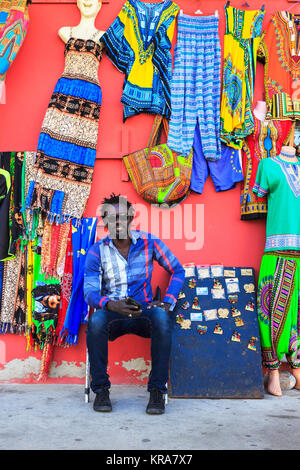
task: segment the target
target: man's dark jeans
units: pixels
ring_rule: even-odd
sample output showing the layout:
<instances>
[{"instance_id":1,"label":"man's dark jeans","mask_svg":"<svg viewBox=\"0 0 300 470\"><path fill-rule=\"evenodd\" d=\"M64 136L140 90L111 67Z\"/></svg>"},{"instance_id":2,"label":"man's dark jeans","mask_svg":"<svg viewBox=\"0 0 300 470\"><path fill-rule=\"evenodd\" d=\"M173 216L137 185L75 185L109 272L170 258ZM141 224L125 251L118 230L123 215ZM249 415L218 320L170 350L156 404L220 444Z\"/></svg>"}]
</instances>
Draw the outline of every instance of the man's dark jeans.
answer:
<instances>
[{"instance_id":1,"label":"man's dark jeans","mask_svg":"<svg viewBox=\"0 0 300 470\"><path fill-rule=\"evenodd\" d=\"M148 385L148 391L155 389L159 390L164 394L167 390L166 385L168 380L169 372L169 362L171 346L172 331L171 333L172 324L171 315L160 307L152 307L147 310L147 305L143 305L141 315L137 318L127 318L118 313L103 309L96 310L89 319L87 330L87 342L90 364L90 370L92 379L91 384L91 388L94 393L98 393L102 389L110 389L109 375L107 374L108 356L108 340L113 340L125 334L135 334L142 337L151 338L151 351L152 369L149 376Z\"/></svg>"}]
</instances>

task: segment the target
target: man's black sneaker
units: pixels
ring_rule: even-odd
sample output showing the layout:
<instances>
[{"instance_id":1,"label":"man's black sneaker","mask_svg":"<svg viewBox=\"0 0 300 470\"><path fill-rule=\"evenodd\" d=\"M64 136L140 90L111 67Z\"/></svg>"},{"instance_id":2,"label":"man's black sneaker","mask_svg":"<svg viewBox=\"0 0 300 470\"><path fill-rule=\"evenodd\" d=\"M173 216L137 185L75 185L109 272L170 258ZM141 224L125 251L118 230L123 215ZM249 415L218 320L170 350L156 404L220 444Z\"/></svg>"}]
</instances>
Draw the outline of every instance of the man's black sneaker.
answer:
<instances>
[{"instance_id":1,"label":"man's black sneaker","mask_svg":"<svg viewBox=\"0 0 300 470\"><path fill-rule=\"evenodd\" d=\"M165 405L163 393L156 389L150 391L150 398L146 409L146 413L151 414L163 414L165 411Z\"/></svg>"},{"instance_id":2,"label":"man's black sneaker","mask_svg":"<svg viewBox=\"0 0 300 470\"><path fill-rule=\"evenodd\" d=\"M112 407L109 395L109 390L101 390L101 392L97 393L94 401L93 408L95 411L104 412L108 412L112 411Z\"/></svg>"}]
</instances>

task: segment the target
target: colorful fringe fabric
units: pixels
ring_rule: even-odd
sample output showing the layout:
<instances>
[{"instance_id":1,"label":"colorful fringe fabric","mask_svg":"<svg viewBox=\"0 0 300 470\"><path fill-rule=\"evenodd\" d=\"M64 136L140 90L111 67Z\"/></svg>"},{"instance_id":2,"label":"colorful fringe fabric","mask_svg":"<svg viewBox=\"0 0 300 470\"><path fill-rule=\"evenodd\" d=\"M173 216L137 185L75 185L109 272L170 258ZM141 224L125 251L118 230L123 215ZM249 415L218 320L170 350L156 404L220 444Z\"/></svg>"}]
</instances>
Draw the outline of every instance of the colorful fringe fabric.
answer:
<instances>
[{"instance_id":1,"label":"colorful fringe fabric","mask_svg":"<svg viewBox=\"0 0 300 470\"><path fill-rule=\"evenodd\" d=\"M5 83L5 78L8 70L20 49L24 41L28 29L29 19L27 0L1 0L0 3L0 104L5 104L6 100Z\"/></svg>"},{"instance_id":2,"label":"colorful fringe fabric","mask_svg":"<svg viewBox=\"0 0 300 470\"><path fill-rule=\"evenodd\" d=\"M61 278L63 274L63 262L65 257L68 239L68 235L70 231L71 222L66 222L62 224L51 223L46 220L44 225L42 241L41 256L41 271L47 275L52 277Z\"/></svg>"},{"instance_id":3,"label":"colorful fringe fabric","mask_svg":"<svg viewBox=\"0 0 300 470\"><path fill-rule=\"evenodd\" d=\"M271 369L278 369L284 354L292 368L300 368L300 252L287 252L283 251L264 254L261 264L258 285L258 319L260 331L263 363L266 368Z\"/></svg>"},{"instance_id":4,"label":"colorful fringe fabric","mask_svg":"<svg viewBox=\"0 0 300 470\"><path fill-rule=\"evenodd\" d=\"M99 63L102 57L102 45L92 40L82 40L71 37L65 45L65 69L55 88L46 113L39 138L35 164L35 174L31 180L24 208L41 211L51 222L63 223L74 218L79 219L83 216L90 192L96 155L99 122L102 94L98 78L98 71Z\"/></svg>"},{"instance_id":5,"label":"colorful fringe fabric","mask_svg":"<svg viewBox=\"0 0 300 470\"><path fill-rule=\"evenodd\" d=\"M221 105L221 140L230 147L241 149L244 138L252 133L254 129L253 114L252 110L254 86L256 67L256 57L261 38L262 27L264 16L264 12L258 10L248 11L240 10L230 6L225 6L226 26L224 45L223 86Z\"/></svg>"},{"instance_id":6,"label":"colorful fringe fabric","mask_svg":"<svg viewBox=\"0 0 300 470\"><path fill-rule=\"evenodd\" d=\"M146 3L139 0L127 0L118 16L101 38L102 42L106 48L107 55L120 72L125 73L125 79L121 101L123 105L123 117L124 121L129 117L143 112L163 115L169 118L171 114L170 86L172 62L170 50L175 26L175 20L179 10L179 6L169 0L161 3Z\"/></svg>"},{"instance_id":7,"label":"colorful fringe fabric","mask_svg":"<svg viewBox=\"0 0 300 470\"><path fill-rule=\"evenodd\" d=\"M87 253L96 240L96 236L97 218L83 218L79 226L76 221L72 221L72 235L73 257L73 276L72 291L69 304L67 309L66 316L62 330L60 334L64 342L71 345L77 344L80 324L84 324L86 322L86 318L88 311L88 306L84 299L83 287L84 275L84 266Z\"/></svg>"}]
</instances>

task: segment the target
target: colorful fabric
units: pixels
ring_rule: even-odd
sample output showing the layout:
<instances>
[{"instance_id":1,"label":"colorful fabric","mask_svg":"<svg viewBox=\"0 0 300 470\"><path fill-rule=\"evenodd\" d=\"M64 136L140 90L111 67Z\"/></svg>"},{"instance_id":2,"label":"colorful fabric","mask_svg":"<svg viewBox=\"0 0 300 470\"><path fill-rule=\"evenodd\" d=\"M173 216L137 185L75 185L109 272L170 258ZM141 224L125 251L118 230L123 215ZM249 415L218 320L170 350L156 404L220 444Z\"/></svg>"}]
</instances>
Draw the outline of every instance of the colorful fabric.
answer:
<instances>
[{"instance_id":1,"label":"colorful fabric","mask_svg":"<svg viewBox=\"0 0 300 470\"><path fill-rule=\"evenodd\" d=\"M300 68L299 30L293 14L287 11L277 11L271 18L258 51L258 58L265 63L265 96L267 104L267 112L266 119L289 120L300 119L300 101L299 90Z\"/></svg>"},{"instance_id":2,"label":"colorful fabric","mask_svg":"<svg viewBox=\"0 0 300 470\"><path fill-rule=\"evenodd\" d=\"M40 238L38 242L33 248L33 273L32 308L31 345L43 349L45 343L53 343L56 339L56 327L58 319L59 308L61 293L61 287L59 282L56 278L47 277L42 273L40 268L41 264L41 242Z\"/></svg>"},{"instance_id":3,"label":"colorful fabric","mask_svg":"<svg viewBox=\"0 0 300 470\"><path fill-rule=\"evenodd\" d=\"M266 238L265 251L290 250L300 250L300 218L294 214L300 214L300 162L292 163L288 163L277 156L278 157L267 158L260 161L258 168L256 180L253 191L258 197L268 196L268 209L266 229Z\"/></svg>"},{"instance_id":4,"label":"colorful fabric","mask_svg":"<svg viewBox=\"0 0 300 470\"><path fill-rule=\"evenodd\" d=\"M266 217L267 211L267 197L260 198L252 192L254 188L258 165L262 159L270 157L276 157L280 152L283 144L287 138L291 127L291 121L281 122L276 120L268 121L261 121L254 116L254 123L255 125L254 132L245 139L242 150L242 163L244 178L241 190L241 219L246 220Z\"/></svg>"},{"instance_id":5,"label":"colorful fabric","mask_svg":"<svg viewBox=\"0 0 300 470\"><path fill-rule=\"evenodd\" d=\"M132 243L127 261L122 257L109 236L102 238L91 248L87 255L84 278L84 293L87 304L97 309L104 308L108 301L124 299L129 296L144 304L153 301L151 282L153 267L153 261L156 260L170 275L170 280L163 301L171 304L171 309L173 309L184 280L185 273L183 268L175 256L163 242L154 235L138 231L132 231Z\"/></svg>"},{"instance_id":6,"label":"colorful fabric","mask_svg":"<svg viewBox=\"0 0 300 470\"><path fill-rule=\"evenodd\" d=\"M248 11L241 10L230 6L225 6L226 26L224 41L223 87L221 105L221 140L226 144L234 148L242 148L243 141L245 137L253 132L254 127L252 107L255 75L256 71L256 58L258 49L261 39L261 33L264 16L264 12L258 10Z\"/></svg>"},{"instance_id":7,"label":"colorful fabric","mask_svg":"<svg viewBox=\"0 0 300 470\"><path fill-rule=\"evenodd\" d=\"M0 104L5 104L5 79L8 69L14 60L24 41L29 25L29 15L28 11L27 0L15 0L11 1L5 0L1 0L0 3Z\"/></svg>"},{"instance_id":8,"label":"colorful fabric","mask_svg":"<svg viewBox=\"0 0 300 470\"><path fill-rule=\"evenodd\" d=\"M221 146L221 159L214 161L210 161L205 159L199 127L197 122L193 146L193 163L190 188L197 193L202 194L205 182L209 174L210 174L217 192L229 190L235 187L236 183L243 180L243 174L241 166L240 155L239 150L231 148L222 143Z\"/></svg>"},{"instance_id":9,"label":"colorful fabric","mask_svg":"<svg viewBox=\"0 0 300 470\"><path fill-rule=\"evenodd\" d=\"M25 208L41 210L53 222L63 223L73 218L80 219L83 215L90 192L96 155L100 111L102 95L97 73L99 64L102 57L102 45L96 43L93 39L83 40L70 37L65 46L65 69L54 90L42 126L37 149L35 165L36 174L30 184L25 205Z\"/></svg>"},{"instance_id":10,"label":"colorful fabric","mask_svg":"<svg viewBox=\"0 0 300 470\"><path fill-rule=\"evenodd\" d=\"M164 115L169 119L171 112L170 86L172 62L170 50L175 26L175 20L180 8L173 2L168 0L160 3L145 3L139 0L127 0L118 16L101 38L101 42L106 48L107 55L120 72L124 73L125 77L121 101L123 105L123 117L124 121L129 117L143 112Z\"/></svg>"},{"instance_id":11,"label":"colorful fabric","mask_svg":"<svg viewBox=\"0 0 300 470\"><path fill-rule=\"evenodd\" d=\"M27 247L26 245L20 253L19 265L19 269L17 281L16 297L15 299L13 316L12 329L12 333L23 334L27 329L27 318L26 320L27 307L26 302L27 298L26 293L27 271Z\"/></svg>"},{"instance_id":12,"label":"colorful fabric","mask_svg":"<svg viewBox=\"0 0 300 470\"><path fill-rule=\"evenodd\" d=\"M72 239L73 255L72 278L73 278L71 295L65 318L64 324L60 334L66 344L77 344L80 325L86 323L88 311L88 306L84 298L84 293L83 289L84 281L84 271L85 261L90 248L95 243L97 223L97 218L83 218L80 224L77 224L76 221L72 221Z\"/></svg>"},{"instance_id":13,"label":"colorful fabric","mask_svg":"<svg viewBox=\"0 0 300 470\"><path fill-rule=\"evenodd\" d=\"M11 181L10 174L7 170L0 169L0 218L1 222L0 229L0 260L3 261L10 258L9 253L10 241L11 237L9 223L10 208L11 188Z\"/></svg>"},{"instance_id":14,"label":"colorful fabric","mask_svg":"<svg viewBox=\"0 0 300 470\"><path fill-rule=\"evenodd\" d=\"M278 369L281 361L285 355L292 368L300 368L300 308L300 252L272 252L264 255L262 259L258 284L258 320L260 332L263 362L264 366L269 369Z\"/></svg>"},{"instance_id":15,"label":"colorful fabric","mask_svg":"<svg viewBox=\"0 0 300 470\"><path fill-rule=\"evenodd\" d=\"M63 341L62 331L65 320L68 307L71 299L73 279L73 256L72 233L73 227L71 222L67 242L67 246L66 251L63 268L61 296L61 301L60 306L59 317L57 327L59 342L62 343Z\"/></svg>"},{"instance_id":16,"label":"colorful fabric","mask_svg":"<svg viewBox=\"0 0 300 470\"><path fill-rule=\"evenodd\" d=\"M18 277L20 266L20 257L21 255L20 252L16 254L16 257L4 262L3 272L2 295L1 301L0 324L0 329L1 333L13 333L13 325L15 302L18 287L16 281Z\"/></svg>"},{"instance_id":17,"label":"colorful fabric","mask_svg":"<svg viewBox=\"0 0 300 470\"><path fill-rule=\"evenodd\" d=\"M202 17L193 17L180 13L178 17L178 26L177 41L174 54L174 63L171 86L171 100L172 112L169 127L168 146L180 154L188 156L192 147L197 122L200 129L203 153L206 160L217 160L221 158L220 125L221 60L221 49L218 30L219 18L214 16Z\"/></svg>"},{"instance_id":18,"label":"colorful fabric","mask_svg":"<svg viewBox=\"0 0 300 470\"><path fill-rule=\"evenodd\" d=\"M46 220L44 226L41 251L41 271L45 273L48 276L59 278L62 277L63 272L62 271L61 266L65 257L69 232L71 223L67 222L60 224L51 223Z\"/></svg>"}]
</instances>

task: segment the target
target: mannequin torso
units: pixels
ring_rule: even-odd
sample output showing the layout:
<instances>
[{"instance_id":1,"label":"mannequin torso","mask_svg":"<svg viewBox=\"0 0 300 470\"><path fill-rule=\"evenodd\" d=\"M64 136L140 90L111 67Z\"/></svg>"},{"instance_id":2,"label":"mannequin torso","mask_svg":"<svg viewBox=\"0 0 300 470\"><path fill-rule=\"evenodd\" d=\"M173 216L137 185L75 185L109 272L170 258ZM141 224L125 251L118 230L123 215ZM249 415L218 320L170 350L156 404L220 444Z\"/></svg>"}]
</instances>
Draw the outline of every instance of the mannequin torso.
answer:
<instances>
[{"instance_id":1,"label":"mannequin torso","mask_svg":"<svg viewBox=\"0 0 300 470\"><path fill-rule=\"evenodd\" d=\"M102 0L77 0L77 6L80 12L81 16L80 21L78 25L73 27L67 26L60 28L58 32L59 37L66 43L70 38L72 36L79 39L86 40L92 39L97 43L101 37L104 33L104 31L98 30L95 26L95 21L98 14L101 8L102 4Z\"/></svg>"}]
</instances>

